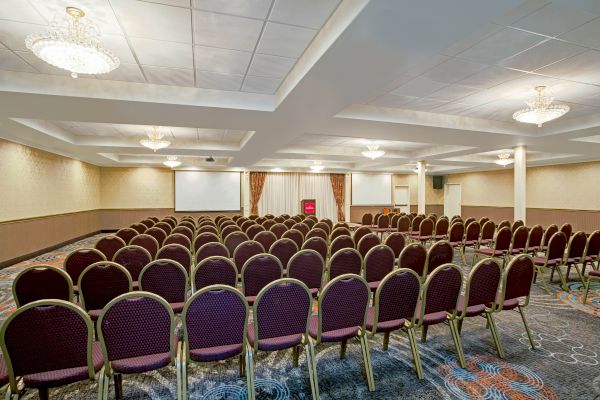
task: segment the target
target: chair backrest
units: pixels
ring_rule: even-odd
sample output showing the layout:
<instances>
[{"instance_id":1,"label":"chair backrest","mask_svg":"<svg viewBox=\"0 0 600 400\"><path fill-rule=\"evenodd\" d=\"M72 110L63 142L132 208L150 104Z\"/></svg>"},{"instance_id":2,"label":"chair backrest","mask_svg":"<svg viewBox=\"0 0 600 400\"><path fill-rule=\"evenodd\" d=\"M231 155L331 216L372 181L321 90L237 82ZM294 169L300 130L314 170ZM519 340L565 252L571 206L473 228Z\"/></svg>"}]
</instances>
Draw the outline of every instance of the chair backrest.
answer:
<instances>
[{"instance_id":1,"label":"chair backrest","mask_svg":"<svg viewBox=\"0 0 600 400\"><path fill-rule=\"evenodd\" d=\"M500 298L501 299L500 304L496 304L501 310L505 301L525 297L525 306L528 302L531 288L533 283L535 268L533 260L531 256L522 254L513 258L508 264L504 272L502 279L502 292Z\"/></svg>"},{"instance_id":2,"label":"chair backrest","mask_svg":"<svg viewBox=\"0 0 600 400\"><path fill-rule=\"evenodd\" d=\"M158 228L163 230L167 235L171 233L172 229L172 226L166 222L165 221L159 222L152 227Z\"/></svg>"},{"instance_id":3,"label":"chair backrest","mask_svg":"<svg viewBox=\"0 0 600 400\"><path fill-rule=\"evenodd\" d=\"M312 229L320 229L326 232L326 238L328 237L331 232L331 227L325 222L318 222L318 223L314 225Z\"/></svg>"},{"instance_id":4,"label":"chair backrest","mask_svg":"<svg viewBox=\"0 0 600 400\"><path fill-rule=\"evenodd\" d=\"M283 222L286 218L282 216L277 216L273 219L278 223L283 223Z\"/></svg>"},{"instance_id":5,"label":"chair backrest","mask_svg":"<svg viewBox=\"0 0 600 400\"><path fill-rule=\"evenodd\" d=\"M435 235L438 236L444 236L448 234L449 225L449 221L447 218L443 217L443 218L438 219L435 225Z\"/></svg>"},{"instance_id":6,"label":"chair backrest","mask_svg":"<svg viewBox=\"0 0 600 400\"><path fill-rule=\"evenodd\" d=\"M329 248L329 253L332 254L344 248L354 248L354 242L351 236L339 236L334 239L331 243L330 247Z\"/></svg>"},{"instance_id":7,"label":"chair backrest","mask_svg":"<svg viewBox=\"0 0 600 400\"><path fill-rule=\"evenodd\" d=\"M290 239L295 242L296 245L299 250L301 248L304 241L304 235L300 231L293 229L289 229L283 234L282 238L285 238Z\"/></svg>"},{"instance_id":8,"label":"chair backrest","mask_svg":"<svg viewBox=\"0 0 600 400\"><path fill-rule=\"evenodd\" d=\"M261 243L266 250L271 248L270 247L276 242L277 238L273 232L267 231L262 231L257 234L254 238L254 240L260 243Z\"/></svg>"},{"instance_id":9,"label":"chair backrest","mask_svg":"<svg viewBox=\"0 0 600 400\"><path fill-rule=\"evenodd\" d=\"M358 243L356 248L359 252L363 258L366 257L367 252L372 248L380 244L381 243L379 238L375 233L371 233L362 237Z\"/></svg>"},{"instance_id":10,"label":"chair backrest","mask_svg":"<svg viewBox=\"0 0 600 400\"><path fill-rule=\"evenodd\" d=\"M368 226L372 225L373 221L373 215L370 213L366 213L362 215L361 224L364 225L368 225Z\"/></svg>"},{"instance_id":11,"label":"chair backrest","mask_svg":"<svg viewBox=\"0 0 600 400\"><path fill-rule=\"evenodd\" d=\"M476 219L472 217L469 217L465 219L464 224L467 228L469 224L476 221Z\"/></svg>"},{"instance_id":12,"label":"chair backrest","mask_svg":"<svg viewBox=\"0 0 600 400\"><path fill-rule=\"evenodd\" d=\"M12 292L17 308L29 303L39 300L50 299L57 299L71 302L73 299L73 284L71 279L65 271L59 268L47 265L35 265L24 269L14 278L12 285Z\"/></svg>"},{"instance_id":13,"label":"chair backrest","mask_svg":"<svg viewBox=\"0 0 600 400\"><path fill-rule=\"evenodd\" d=\"M238 232L243 233L239 227L232 222L232 225L228 225L221 229L220 234L222 240L224 241L231 233Z\"/></svg>"},{"instance_id":14,"label":"chair backrest","mask_svg":"<svg viewBox=\"0 0 600 400\"><path fill-rule=\"evenodd\" d=\"M330 234L333 229L333 221L332 221L328 218L324 218L319 221L322 222L323 222L328 225L329 229L329 232Z\"/></svg>"},{"instance_id":15,"label":"chair backrest","mask_svg":"<svg viewBox=\"0 0 600 400\"><path fill-rule=\"evenodd\" d=\"M188 284L188 275L186 270L182 265L175 261L168 259L157 259L144 267L139 276L139 288L144 291L156 294L164 299L169 303L183 303L186 299Z\"/></svg>"},{"instance_id":16,"label":"chair backrest","mask_svg":"<svg viewBox=\"0 0 600 400\"><path fill-rule=\"evenodd\" d=\"M155 221L151 219L147 218L139 222L144 225L148 228L152 227L155 223Z\"/></svg>"},{"instance_id":17,"label":"chair backrest","mask_svg":"<svg viewBox=\"0 0 600 400\"><path fill-rule=\"evenodd\" d=\"M511 224L510 221L506 220L502 220L498 225L497 228L499 230L505 227L508 227L511 231L512 233Z\"/></svg>"},{"instance_id":18,"label":"chair backrest","mask_svg":"<svg viewBox=\"0 0 600 400\"><path fill-rule=\"evenodd\" d=\"M394 251L389 246L382 244L373 247L368 251L364 259L365 275L367 282L379 282L389 273L394 269L395 260Z\"/></svg>"},{"instance_id":19,"label":"chair backrest","mask_svg":"<svg viewBox=\"0 0 600 400\"><path fill-rule=\"evenodd\" d=\"M317 251L325 261L327 259L328 251L328 247L326 239L319 237L310 237L305 240L301 248L302 250L309 249Z\"/></svg>"},{"instance_id":20,"label":"chair backrest","mask_svg":"<svg viewBox=\"0 0 600 400\"><path fill-rule=\"evenodd\" d=\"M398 258L406 243L404 234L397 232L392 232L386 237L385 241L385 245L389 246L393 250L395 258Z\"/></svg>"},{"instance_id":21,"label":"chair backrest","mask_svg":"<svg viewBox=\"0 0 600 400\"><path fill-rule=\"evenodd\" d=\"M194 251L197 252L204 244L211 243L219 243L220 241L219 237L215 233L209 232L205 232L198 234L194 241Z\"/></svg>"},{"instance_id":22,"label":"chair backrest","mask_svg":"<svg viewBox=\"0 0 600 400\"><path fill-rule=\"evenodd\" d=\"M278 258L270 254L260 254L250 258L243 267L242 272L242 288L245 296L256 296L263 287L276 280L281 278L283 274L283 267Z\"/></svg>"},{"instance_id":23,"label":"chair backrest","mask_svg":"<svg viewBox=\"0 0 600 400\"><path fill-rule=\"evenodd\" d=\"M98 336L104 355L105 371L110 371L110 361L168 353L172 363L175 359L177 350L175 346L175 320L173 312L168 303L161 297L152 293L138 291L124 294L119 296L108 303L103 310L98 320Z\"/></svg>"},{"instance_id":24,"label":"chair backrest","mask_svg":"<svg viewBox=\"0 0 600 400\"><path fill-rule=\"evenodd\" d=\"M402 233L406 233L410 231L411 229L411 220L409 216L406 215L402 216L398 219L397 227L397 231Z\"/></svg>"},{"instance_id":25,"label":"chair backrest","mask_svg":"<svg viewBox=\"0 0 600 400\"><path fill-rule=\"evenodd\" d=\"M420 231L419 228L421 223L424 219L424 217L419 215L414 217L411 223L412 224L411 229L413 231L419 232Z\"/></svg>"},{"instance_id":26,"label":"chair backrest","mask_svg":"<svg viewBox=\"0 0 600 400\"><path fill-rule=\"evenodd\" d=\"M150 255L153 260L160 247L158 240L154 237L150 235L146 234L140 234L131 239L129 244L134 246L141 247L147 251ZM166 238L165 240L162 242L166 242ZM119 250L121 250L126 247L124 247ZM177 234L176 234L178 236L182 236ZM114 255L113 258L114 261Z\"/></svg>"},{"instance_id":27,"label":"chair backrest","mask_svg":"<svg viewBox=\"0 0 600 400\"><path fill-rule=\"evenodd\" d=\"M434 223L432 219L426 218L421 221L421 222L419 226L419 235L422 236L431 236L433 233L434 227Z\"/></svg>"},{"instance_id":28,"label":"chair backrest","mask_svg":"<svg viewBox=\"0 0 600 400\"><path fill-rule=\"evenodd\" d=\"M452 243L459 243L463 242L464 235L465 229L464 224L461 222L454 222L450 227L450 228L448 232L448 241Z\"/></svg>"},{"instance_id":29,"label":"chair backrest","mask_svg":"<svg viewBox=\"0 0 600 400\"><path fill-rule=\"evenodd\" d=\"M464 302L465 306L463 307L462 316L466 316L467 307L478 305L483 305L494 310L497 295L502 275L502 269L499 263L492 258L485 258L476 264L471 270L467 279L464 298Z\"/></svg>"},{"instance_id":30,"label":"chair backrest","mask_svg":"<svg viewBox=\"0 0 600 400\"><path fill-rule=\"evenodd\" d=\"M399 268L407 268L412 270L420 276L423 276L427 259L428 253L426 249L422 244L418 243L411 243L403 249L399 257L398 264Z\"/></svg>"},{"instance_id":31,"label":"chair backrest","mask_svg":"<svg viewBox=\"0 0 600 400\"><path fill-rule=\"evenodd\" d=\"M164 222L170 225L171 229L175 228L176 224L177 226L177 221L175 217L169 216L164 218L163 219L161 222Z\"/></svg>"},{"instance_id":32,"label":"chair backrest","mask_svg":"<svg viewBox=\"0 0 600 400\"><path fill-rule=\"evenodd\" d=\"M256 224L254 224L247 228L246 233L251 240L255 240L257 235L261 232L266 231L264 227L255 223Z\"/></svg>"},{"instance_id":33,"label":"chair backrest","mask_svg":"<svg viewBox=\"0 0 600 400\"><path fill-rule=\"evenodd\" d=\"M524 226L519 226L513 232L513 233L509 250L513 251L511 250L525 249L529 235L528 228Z\"/></svg>"},{"instance_id":34,"label":"chair backrest","mask_svg":"<svg viewBox=\"0 0 600 400\"><path fill-rule=\"evenodd\" d=\"M214 225L210 224L206 224L199 226L199 227L196 231L196 235L198 235L204 233L212 233L216 235L218 235L218 230Z\"/></svg>"},{"instance_id":35,"label":"chair backrest","mask_svg":"<svg viewBox=\"0 0 600 400\"><path fill-rule=\"evenodd\" d=\"M399 221L400 215L398 214L393 214L390 219L390 227L396 229L397 229L398 223L398 219Z\"/></svg>"},{"instance_id":36,"label":"chair backrest","mask_svg":"<svg viewBox=\"0 0 600 400\"><path fill-rule=\"evenodd\" d=\"M229 252L229 254L233 255L237 246L244 242L249 240L248 236L244 233L240 231L236 231L231 233L225 237L224 242L223 242L227 248Z\"/></svg>"},{"instance_id":37,"label":"chair backrest","mask_svg":"<svg viewBox=\"0 0 600 400\"><path fill-rule=\"evenodd\" d=\"M325 261L317 251L306 249L298 252L292 256L288 263L288 270L287 274L289 278L297 279L305 284L310 289L320 289L322 284Z\"/></svg>"},{"instance_id":38,"label":"chair backrest","mask_svg":"<svg viewBox=\"0 0 600 400\"><path fill-rule=\"evenodd\" d=\"M524 226L524 222L521 220L515 220L511 226L511 231L514 233L519 227Z\"/></svg>"},{"instance_id":39,"label":"chair backrest","mask_svg":"<svg viewBox=\"0 0 600 400\"><path fill-rule=\"evenodd\" d=\"M339 221L337 223L333 225L332 229L332 233L334 229L341 228L345 228L349 230L350 228L348 223L347 222Z\"/></svg>"},{"instance_id":40,"label":"chair backrest","mask_svg":"<svg viewBox=\"0 0 600 400\"><path fill-rule=\"evenodd\" d=\"M553 235L559 231L558 226L554 224L550 224L546 229L544 233L543 242L542 240L543 246L548 246L550 239Z\"/></svg>"},{"instance_id":41,"label":"chair backrest","mask_svg":"<svg viewBox=\"0 0 600 400\"><path fill-rule=\"evenodd\" d=\"M335 228L332 232L329 239L332 241L338 237L341 236L351 236L351 233L349 229L344 227L337 227L339 228Z\"/></svg>"},{"instance_id":42,"label":"chair backrest","mask_svg":"<svg viewBox=\"0 0 600 400\"><path fill-rule=\"evenodd\" d=\"M529 231L528 236L526 247L526 251L528 251L539 248L542 242L544 231L541 225L538 224L533 226Z\"/></svg>"},{"instance_id":43,"label":"chair backrest","mask_svg":"<svg viewBox=\"0 0 600 400\"><path fill-rule=\"evenodd\" d=\"M66 256L63 264L63 268L71 278L73 285L77 283L82 272L90 265L100 261L105 261L106 259L103 253L95 249L82 248L73 251Z\"/></svg>"},{"instance_id":44,"label":"chair backrest","mask_svg":"<svg viewBox=\"0 0 600 400\"><path fill-rule=\"evenodd\" d=\"M194 237L194 230L192 227L191 229L189 225L182 225L180 224L172 230L171 234L178 233L176 234L181 234L185 236L189 239L190 242L192 242Z\"/></svg>"},{"instance_id":45,"label":"chair backrest","mask_svg":"<svg viewBox=\"0 0 600 400\"><path fill-rule=\"evenodd\" d=\"M188 273L191 271L191 267L193 263L193 258L191 253L188 248L177 244L164 245L157 253L156 259L167 259L175 261L182 265Z\"/></svg>"},{"instance_id":46,"label":"chair backrest","mask_svg":"<svg viewBox=\"0 0 600 400\"><path fill-rule=\"evenodd\" d=\"M281 263L283 269L285 270L291 257L299 250L294 241L290 239L285 238L281 238L274 242L269 249L268 252L278 258Z\"/></svg>"},{"instance_id":47,"label":"chair backrest","mask_svg":"<svg viewBox=\"0 0 600 400\"><path fill-rule=\"evenodd\" d=\"M155 227L151 227L144 233L153 237L157 242L160 248L168 235L167 234L163 229Z\"/></svg>"},{"instance_id":48,"label":"chair backrest","mask_svg":"<svg viewBox=\"0 0 600 400\"><path fill-rule=\"evenodd\" d=\"M442 265L452 263L453 259L453 248L449 241L438 241L431 246L427 252L426 265L425 269L423 273L423 279L427 275L432 273L436 269Z\"/></svg>"},{"instance_id":49,"label":"chair backrest","mask_svg":"<svg viewBox=\"0 0 600 400\"><path fill-rule=\"evenodd\" d=\"M276 223L269 229L272 233L273 232L278 239L282 238L283 234L287 231L288 228L282 223Z\"/></svg>"},{"instance_id":50,"label":"chair backrest","mask_svg":"<svg viewBox=\"0 0 600 400\"><path fill-rule=\"evenodd\" d=\"M139 223L135 223L130 226L130 227L135 230L140 234L145 232L147 228L144 224Z\"/></svg>"},{"instance_id":51,"label":"chair backrest","mask_svg":"<svg viewBox=\"0 0 600 400\"><path fill-rule=\"evenodd\" d=\"M381 282L375 294L374 303L374 311L373 333L375 333L377 328L378 323L404 319L408 320L414 323L415 312L421 288L420 278L414 271L404 268L390 272Z\"/></svg>"},{"instance_id":52,"label":"chair backrest","mask_svg":"<svg viewBox=\"0 0 600 400\"><path fill-rule=\"evenodd\" d=\"M213 256L204 259L193 269L191 278L192 286L192 291L195 292L205 287L217 284L236 287L238 272L232 260L228 258L220 256Z\"/></svg>"},{"instance_id":53,"label":"chair backrest","mask_svg":"<svg viewBox=\"0 0 600 400\"><path fill-rule=\"evenodd\" d=\"M352 274L346 274L337 277L330 281L325 287L319 297L319 305L318 316L319 322L318 329L317 342L321 341L322 333L342 329L364 329L366 320L366 313L368 308L370 296L370 290L368 284L362 277Z\"/></svg>"},{"instance_id":54,"label":"chair backrest","mask_svg":"<svg viewBox=\"0 0 600 400\"><path fill-rule=\"evenodd\" d=\"M245 221L241 223L240 227L243 232L247 234L248 228L249 228L254 225L258 225L252 220L245 220Z\"/></svg>"},{"instance_id":55,"label":"chair backrest","mask_svg":"<svg viewBox=\"0 0 600 400\"><path fill-rule=\"evenodd\" d=\"M495 243L495 247L494 247L496 251L505 251L509 249L512 237L512 232L510 227L505 226L499 229L496 235Z\"/></svg>"},{"instance_id":56,"label":"chair backrest","mask_svg":"<svg viewBox=\"0 0 600 400\"><path fill-rule=\"evenodd\" d=\"M137 281L140 273L143 268L152 261L153 257L145 248L135 245L129 245L119 250L115 255L113 261L123 266L130 274L133 281Z\"/></svg>"},{"instance_id":57,"label":"chair backrest","mask_svg":"<svg viewBox=\"0 0 600 400\"><path fill-rule=\"evenodd\" d=\"M485 222L482 227L481 241L482 240L492 240L494 236L496 227L494 222L490 220L490 221Z\"/></svg>"},{"instance_id":58,"label":"chair backrest","mask_svg":"<svg viewBox=\"0 0 600 400\"><path fill-rule=\"evenodd\" d=\"M480 236L481 231L481 227L479 223L477 221L473 221L466 225L465 241L478 241Z\"/></svg>"},{"instance_id":59,"label":"chair backrest","mask_svg":"<svg viewBox=\"0 0 600 400\"><path fill-rule=\"evenodd\" d=\"M560 232L564 233L566 237L567 241L569 240L573 231L572 225L569 223L564 223L560 228Z\"/></svg>"},{"instance_id":60,"label":"chair backrest","mask_svg":"<svg viewBox=\"0 0 600 400\"><path fill-rule=\"evenodd\" d=\"M217 256L228 258L230 257L229 252L225 245L219 242L209 242L200 247L197 251L195 255L195 263L197 264L201 262L205 259L210 257Z\"/></svg>"},{"instance_id":61,"label":"chair backrest","mask_svg":"<svg viewBox=\"0 0 600 400\"><path fill-rule=\"evenodd\" d=\"M377 227L380 228L389 228L390 226L390 220L389 215L385 214L380 216L377 222Z\"/></svg>"},{"instance_id":62,"label":"chair backrest","mask_svg":"<svg viewBox=\"0 0 600 400\"><path fill-rule=\"evenodd\" d=\"M598 257L600 253L600 230L595 230L597 231L592 232L588 238L584 255L587 257Z\"/></svg>"},{"instance_id":63,"label":"chair backrest","mask_svg":"<svg viewBox=\"0 0 600 400\"><path fill-rule=\"evenodd\" d=\"M546 256L548 260L563 260L565 251L567 244L567 240L565 235L561 232L557 232L552 236L548 245Z\"/></svg>"},{"instance_id":64,"label":"chair backrest","mask_svg":"<svg viewBox=\"0 0 600 400\"><path fill-rule=\"evenodd\" d=\"M422 323L424 315L444 311L456 315L456 309L463 279L461 270L455 264L445 264L435 269L428 277L423 286L422 302L421 313L419 317L419 322Z\"/></svg>"},{"instance_id":65,"label":"chair backrest","mask_svg":"<svg viewBox=\"0 0 600 400\"><path fill-rule=\"evenodd\" d=\"M383 215L382 213L381 213L376 213L373 218L373 225L377 226L378 221L382 214Z\"/></svg>"},{"instance_id":66,"label":"chair backrest","mask_svg":"<svg viewBox=\"0 0 600 400\"><path fill-rule=\"evenodd\" d=\"M81 274L78 282L79 294L79 300L82 307L86 310L101 310L110 301L120 295L132 291L132 281L131 276L127 270L122 266L116 263L107 261L101 261L88 266Z\"/></svg>"},{"instance_id":67,"label":"chair backrest","mask_svg":"<svg viewBox=\"0 0 600 400\"><path fill-rule=\"evenodd\" d=\"M131 228L123 228L118 230L114 235L120 238L127 244L129 243L131 239L137 235L139 235L137 231Z\"/></svg>"},{"instance_id":68,"label":"chair backrest","mask_svg":"<svg viewBox=\"0 0 600 400\"><path fill-rule=\"evenodd\" d=\"M33 374L87 366L87 374L82 375L81 380L94 379L95 373L92 358L93 327L92 322L83 310L76 305L63 300L39 300L20 307L6 319L0 330L0 344L5 360L12 393L18 393L18 377Z\"/></svg>"},{"instance_id":69,"label":"chair backrest","mask_svg":"<svg viewBox=\"0 0 600 400\"><path fill-rule=\"evenodd\" d=\"M479 219L479 224L483 227L484 224L490 220L488 217L484 216Z\"/></svg>"},{"instance_id":70,"label":"chair backrest","mask_svg":"<svg viewBox=\"0 0 600 400\"><path fill-rule=\"evenodd\" d=\"M291 229L296 223L296 221L290 218L285 220L284 219L283 224L289 229Z\"/></svg>"},{"instance_id":71,"label":"chair backrest","mask_svg":"<svg viewBox=\"0 0 600 400\"><path fill-rule=\"evenodd\" d=\"M277 223L277 222L272 219L268 219L262 223L262 225L266 230L270 230L271 227Z\"/></svg>"},{"instance_id":72,"label":"chair backrest","mask_svg":"<svg viewBox=\"0 0 600 400\"><path fill-rule=\"evenodd\" d=\"M174 244L177 244L191 250L192 248L191 242L188 237L180 233L171 233L171 234L167 236L163 243L163 246Z\"/></svg>"},{"instance_id":73,"label":"chair backrest","mask_svg":"<svg viewBox=\"0 0 600 400\"><path fill-rule=\"evenodd\" d=\"M112 235L108 235L103 237L96 242L95 248L100 251L104 254L107 260L112 260L116 252L121 248L126 246L125 242L120 238L116 236Z\"/></svg>"},{"instance_id":74,"label":"chair backrest","mask_svg":"<svg viewBox=\"0 0 600 400\"><path fill-rule=\"evenodd\" d=\"M347 274L352 274L361 275L362 267L362 257L356 249L350 248L346 248L338 251L333 254L329 262L329 278L333 279L339 276Z\"/></svg>"},{"instance_id":75,"label":"chair backrest","mask_svg":"<svg viewBox=\"0 0 600 400\"><path fill-rule=\"evenodd\" d=\"M311 228L306 224L303 222L297 222L299 223L295 223L292 227L292 229L295 229L299 231L301 231L305 238Z\"/></svg>"},{"instance_id":76,"label":"chair backrest","mask_svg":"<svg viewBox=\"0 0 600 400\"><path fill-rule=\"evenodd\" d=\"M326 242L328 239L328 233L324 230L320 228L315 225L315 227L311 229L308 233L305 238L305 240L316 237L324 239Z\"/></svg>"},{"instance_id":77,"label":"chair backrest","mask_svg":"<svg viewBox=\"0 0 600 400\"><path fill-rule=\"evenodd\" d=\"M191 220L184 220L178 224L178 227L184 227L189 229L192 233L192 235L194 231L195 233L196 227L195 223Z\"/></svg>"},{"instance_id":78,"label":"chair backrest","mask_svg":"<svg viewBox=\"0 0 600 400\"><path fill-rule=\"evenodd\" d=\"M247 260L253 256L258 254L265 253L265 249L260 243L256 241L248 240L238 245L233 254L233 260L238 273L241 274L243 266Z\"/></svg>"}]
</instances>

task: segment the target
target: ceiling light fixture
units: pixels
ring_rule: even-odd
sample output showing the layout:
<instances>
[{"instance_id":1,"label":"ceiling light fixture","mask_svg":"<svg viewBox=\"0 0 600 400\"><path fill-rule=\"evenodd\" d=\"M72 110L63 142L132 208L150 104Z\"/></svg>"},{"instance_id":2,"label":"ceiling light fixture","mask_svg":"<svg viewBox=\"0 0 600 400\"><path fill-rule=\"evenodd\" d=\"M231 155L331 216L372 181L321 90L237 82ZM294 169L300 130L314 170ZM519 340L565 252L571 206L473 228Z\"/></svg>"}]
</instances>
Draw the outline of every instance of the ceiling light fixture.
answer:
<instances>
[{"instance_id":1,"label":"ceiling light fixture","mask_svg":"<svg viewBox=\"0 0 600 400\"><path fill-rule=\"evenodd\" d=\"M323 170L324 169L324 165L322 165L320 161L315 161L313 165L310 166L310 169L315 172L318 172Z\"/></svg>"},{"instance_id":2,"label":"ceiling light fixture","mask_svg":"<svg viewBox=\"0 0 600 400\"><path fill-rule=\"evenodd\" d=\"M414 172L418 174L419 172L419 165L417 164L414 169ZM425 168L424 172L427 172L427 168Z\"/></svg>"},{"instance_id":3,"label":"ceiling light fixture","mask_svg":"<svg viewBox=\"0 0 600 400\"><path fill-rule=\"evenodd\" d=\"M570 107L566 105L553 103L554 98L551 96L543 93L546 88L545 86L537 86L535 89L537 93L534 98L526 101L526 107L514 113L513 118L519 122L525 123L536 124L539 128L544 123L559 118L566 114L570 109Z\"/></svg>"},{"instance_id":4,"label":"ceiling light fixture","mask_svg":"<svg viewBox=\"0 0 600 400\"><path fill-rule=\"evenodd\" d=\"M494 161L495 163L504 167L513 163L515 161L514 160L510 158L511 154L506 152L507 153L502 153L498 155L498 159Z\"/></svg>"},{"instance_id":5,"label":"ceiling light fixture","mask_svg":"<svg viewBox=\"0 0 600 400\"><path fill-rule=\"evenodd\" d=\"M164 133L160 132L158 127L152 127L150 131L147 134L149 139L144 139L140 140L140 144L151 149L155 152L158 150L168 147L172 142L166 140L162 140Z\"/></svg>"},{"instance_id":6,"label":"ceiling light fixture","mask_svg":"<svg viewBox=\"0 0 600 400\"><path fill-rule=\"evenodd\" d=\"M66 7L66 15L56 16L52 22L50 31L42 33L35 33L28 35L25 41L26 47L32 51L37 57L54 66L71 72L72 78L77 78L78 74L105 74L115 69L120 65L120 61L112 52L101 45L99 40L100 32L96 26L84 18L85 14L81 9L73 7Z\"/></svg>"},{"instance_id":7,"label":"ceiling light fixture","mask_svg":"<svg viewBox=\"0 0 600 400\"><path fill-rule=\"evenodd\" d=\"M386 153L382 150L379 150L379 145L375 144L369 144L371 145L367 145L368 150L362 152L362 155L373 160L382 156Z\"/></svg>"},{"instance_id":8,"label":"ceiling light fixture","mask_svg":"<svg viewBox=\"0 0 600 400\"><path fill-rule=\"evenodd\" d=\"M171 168L175 168L181 165L182 163L179 161L177 156L167 156L167 160L163 162L164 165Z\"/></svg>"}]
</instances>

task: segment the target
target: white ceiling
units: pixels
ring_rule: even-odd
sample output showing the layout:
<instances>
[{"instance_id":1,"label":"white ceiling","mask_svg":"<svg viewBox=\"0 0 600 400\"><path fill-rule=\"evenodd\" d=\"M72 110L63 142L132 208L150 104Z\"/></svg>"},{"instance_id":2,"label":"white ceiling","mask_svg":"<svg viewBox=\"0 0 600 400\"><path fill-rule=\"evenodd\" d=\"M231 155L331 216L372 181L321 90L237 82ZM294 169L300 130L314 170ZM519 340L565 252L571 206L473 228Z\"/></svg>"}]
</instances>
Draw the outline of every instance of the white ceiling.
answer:
<instances>
[{"instance_id":1,"label":"white ceiling","mask_svg":"<svg viewBox=\"0 0 600 400\"><path fill-rule=\"evenodd\" d=\"M166 155L179 155L186 168L305 170L317 159L330 171L366 171L411 172L419 159L428 161L428 173L449 173L500 168L493 162L501 150L527 145L529 166L600 160L600 3L583 0L419 0L135 0L1 0L0 11L0 137L105 166L162 165ZM121 59L121 67L106 75L70 78L69 73L38 60L23 44L27 34L49 30L48 22L67 5L81 7L102 32L102 43ZM540 84L547 85L557 100L572 107L566 116L541 128L514 122L512 115ZM151 126L167 126L172 146L156 153L138 144ZM376 143L387 153L375 162L360 155L369 143ZM212 154L215 164L203 161Z\"/></svg>"}]
</instances>

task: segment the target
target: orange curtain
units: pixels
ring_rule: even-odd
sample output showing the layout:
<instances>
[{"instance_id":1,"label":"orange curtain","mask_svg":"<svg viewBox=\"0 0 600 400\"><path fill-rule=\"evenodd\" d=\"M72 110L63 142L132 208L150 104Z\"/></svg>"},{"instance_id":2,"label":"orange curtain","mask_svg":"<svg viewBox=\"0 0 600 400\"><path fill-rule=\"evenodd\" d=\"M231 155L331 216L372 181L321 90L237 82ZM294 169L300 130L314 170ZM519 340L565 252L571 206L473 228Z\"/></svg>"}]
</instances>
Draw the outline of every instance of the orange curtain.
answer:
<instances>
[{"instance_id":1,"label":"orange curtain","mask_svg":"<svg viewBox=\"0 0 600 400\"><path fill-rule=\"evenodd\" d=\"M345 221L344 214L345 190L345 174L330 174L330 178L335 199L336 200L338 221Z\"/></svg>"},{"instance_id":2,"label":"orange curtain","mask_svg":"<svg viewBox=\"0 0 600 400\"><path fill-rule=\"evenodd\" d=\"M250 172L250 181L251 203L251 214L258 214L258 203L260 199L266 178L267 172Z\"/></svg>"}]
</instances>

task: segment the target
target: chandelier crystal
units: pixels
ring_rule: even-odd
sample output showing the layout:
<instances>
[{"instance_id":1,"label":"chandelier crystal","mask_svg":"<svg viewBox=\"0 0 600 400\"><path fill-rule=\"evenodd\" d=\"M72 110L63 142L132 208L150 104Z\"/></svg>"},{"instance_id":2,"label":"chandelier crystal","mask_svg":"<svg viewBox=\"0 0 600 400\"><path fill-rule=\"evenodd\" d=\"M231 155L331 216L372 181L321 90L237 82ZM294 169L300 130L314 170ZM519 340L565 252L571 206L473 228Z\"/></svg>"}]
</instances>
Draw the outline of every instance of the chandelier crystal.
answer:
<instances>
[{"instance_id":1,"label":"chandelier crystal","mask_svg":"<svg viewBox=\"0 0 600 400\"><path fill-rule=\"evenodd\" d=\"M318 172L323 170L324 169L324 165L322 165L320 161L315 161L313 165L310 166L310 169L315 172Z\"/></svg>"},{"instance_id":2,"label":"chandelier crystal","mask_svg":"<svg viewBox=\"0 0 600 400\"><path fill-rule=\"evenodd\" d=\"M181 165L182 163L179 161L177 156L167 156L167 160L163 162L164 165L171 168L175 168Z\"/></svg>"},{"instance_id":3,"label":"chandelier crystal","mask_svg":"<svg viewBox=\"0 0 600 400\"><path fill-rule=\"evenodd\" d=\"M494 161L495 163L504 167L513 163L515 161L514 160L510 158L510 153L502 153L498 155L498 159Z\"/></svg>"},{"instance_id":4,"label":"chandelier crystal","mask_svg":"<svg viewBox=\"0 0 600 400\"><path fill-rule=\"evenodd\" d=\"M40 33L35 33L28 35L25 41L26 47L42 60L56 67L70 71L73 78L77 78L78 74L105 74L117 68L120 64L119 59L109 50L102 46L99 40L100 34L99 29L85 18L85 13L80 9L73 7L66 7L66 15L53 19L51 31Z\"/></svg>"},{"instance_id":5,"label":"chandelier crystal","mask_svg":"<svg viewBox=\"0 0 600 400\"><path fill-rule=\"evenodd\" d=\"M153 127L147 134L149 139L144 139L140 140L140 144L146 147L151 149L155 152L158 150L168 147L172 142L166 140L162 140L164 133L160 132L157 127Z\"/></svg>"},{"instance_id":6,"label":"chandelier crystal","mask_svg":"<svg viewBox=\"0 0 600 400\"><path fill-rule=\"evenodd\" d=\"M535 89L537 92L536 96L526 102L527 107L517 111L513 114L513 118L518 121L524 123L536 124L539 128L544 123L559 118L566 114L570 109L570 107L566 105L553 103L554 98L551 96L543 93L546 88L545 86L537 86Z\"/></svg>"},{"instance_id":7,"label":"chandelier crystal","mask_svg":"<svg viewBox=\"0 0 600 400\"><path fill-rule=\"evenodd\" d=\"M382 150L379 150L379 145L375 144L371 144L367 146L368 150L362 152L362 155L373 160L382 156L386 153Z\"/></svg>"}]
</instances>

